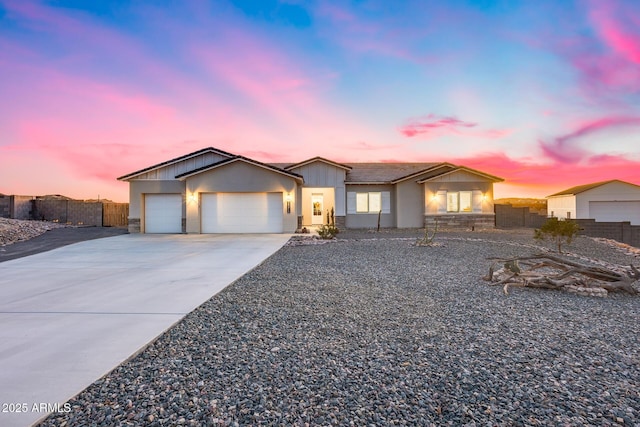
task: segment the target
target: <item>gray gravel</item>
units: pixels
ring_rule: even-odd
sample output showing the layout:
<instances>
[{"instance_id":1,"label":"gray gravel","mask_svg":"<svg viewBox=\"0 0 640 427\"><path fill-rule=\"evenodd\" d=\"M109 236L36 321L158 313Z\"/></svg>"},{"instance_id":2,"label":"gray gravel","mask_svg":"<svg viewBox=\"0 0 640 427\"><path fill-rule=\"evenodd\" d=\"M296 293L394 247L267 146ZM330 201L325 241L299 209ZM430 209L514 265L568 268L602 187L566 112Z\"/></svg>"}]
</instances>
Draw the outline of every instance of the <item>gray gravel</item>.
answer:
<instances>
[{"instance_id":1,"label":"gray gravel","mask_svg":"<svg viewBox=\"0 0 640 427\"><path fill-rule=\"evenodd\" d=\"M338 242L321 245L287 246L193 312L143 351L70 400L72 412L50 415L41 426L138 425L160 426L177 425L468 425L472 426L589 425L640 425L640 350L638 345L640 298L613 294L603 299L545 290L514 289L509 297L480 279L490 265L485 257L522 255L539 251L530 231L441 233L435 238L442 246L418 248L412 244L419 230L376 233L358 232L340 233ZM639 260L591 239L580 237L569 249L577 254L626 265Z\"/></svg>"}]
</instances>

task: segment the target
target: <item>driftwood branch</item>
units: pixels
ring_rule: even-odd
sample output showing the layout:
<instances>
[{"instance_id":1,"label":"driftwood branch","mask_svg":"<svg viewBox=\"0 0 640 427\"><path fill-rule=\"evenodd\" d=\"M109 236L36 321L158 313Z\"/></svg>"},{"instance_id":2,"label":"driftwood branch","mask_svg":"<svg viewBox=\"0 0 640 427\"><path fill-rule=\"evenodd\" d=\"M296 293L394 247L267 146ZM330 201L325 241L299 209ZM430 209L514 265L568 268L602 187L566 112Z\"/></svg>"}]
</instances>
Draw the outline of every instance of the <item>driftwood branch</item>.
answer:
<instances>
[{"instance_id":1,"label":"driftwood branch","mask_svg":"<svg viewBox=\"0 0 640 427\"><path fill-rule=\"evenodd\" d=\"M503 286L504 293L508 295L509 288L516 287L540 288L567 291L583 295L600 296L605 296L610 292L621 292L633 295L638 295L637 287L640 282L640 270L631 264L628 268L623 267L612 269L599 266L587 265L559 256L548 254L538 254L534 255L511 258L490 258L493 262L489 268L488 275L482 278L494 286Z\"/></svg>"}]
</instances>

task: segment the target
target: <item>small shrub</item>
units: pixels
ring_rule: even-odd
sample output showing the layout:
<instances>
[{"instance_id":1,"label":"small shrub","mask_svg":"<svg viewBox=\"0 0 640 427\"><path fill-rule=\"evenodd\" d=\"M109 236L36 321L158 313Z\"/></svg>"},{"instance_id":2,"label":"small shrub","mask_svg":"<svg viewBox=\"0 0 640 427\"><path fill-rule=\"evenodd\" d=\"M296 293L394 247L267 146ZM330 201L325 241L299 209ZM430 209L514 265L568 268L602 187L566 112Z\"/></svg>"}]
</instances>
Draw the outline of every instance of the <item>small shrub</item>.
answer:
<instances>
[{"instance_id":1,"label":"small shrub","mask_svg":"<svg viewBox=\"0 0 640 427\"><path fill-rule=\"evenodd\" d=\"M430 246L435 245L433 241L437 233L438 229L438 221L436 218L435 223L435 227L432 233L429 232L429 229L428 224L425 224L425 230L424 237L421 239L417 239L419 240L415 243L419 246Z\"/></svg>"},{"instance_id":2,"label":"small shrub","mask_svg":"<svg viewBox=\"0 0 640 427\"><path fill-rule=\"evenodd\" d=\"M578 234L581 229L576 222L568 220L560 220L556 217L552 217L543 224L540 229L534 229L534 238L538 240L545 240L548 238L555 241L559 253L562 253L562 243L570 244L575 236Z\"/></svg>"},{"instance_id":3,"label":"small shrub","mask_svg":"<svg viewBox=\"0 0 640 427\"><path fill-rule=\"evenodd\" d=\"M321 226L320 226L317 231L319 236L323 239L331 239L335 237L339 232L339 229L334 225L329 225L325 224Z\"/></svg>"},{"instance_id":4,"label":"small shrub","mask_svg":"<svg viewBox=\"0 0 640 427\"><path fill-rule=\"evenodd\" d=\"M339 233L339 229L335 225L335 214L333 206L330 211L328 209L326 214L327 224L324 224L317 229L318 235L323 239L331 239L335 237Z\"/></svg>"}]
</instances>

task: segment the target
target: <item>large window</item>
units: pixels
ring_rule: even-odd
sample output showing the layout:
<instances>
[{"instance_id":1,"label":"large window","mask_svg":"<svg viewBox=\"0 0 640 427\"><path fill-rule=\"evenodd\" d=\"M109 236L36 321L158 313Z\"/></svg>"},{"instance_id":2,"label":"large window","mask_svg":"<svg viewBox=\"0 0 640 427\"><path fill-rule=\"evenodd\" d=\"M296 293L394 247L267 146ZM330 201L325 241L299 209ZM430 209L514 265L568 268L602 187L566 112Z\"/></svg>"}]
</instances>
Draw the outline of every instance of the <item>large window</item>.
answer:
<instances>
[{"instance_id":1,"label":"large window","mask_svg":"<svg viewBox=\"0 0 640 427\"><path fill-rule=\"evenodd\" d=\"M354 192L347 192L347 214L377 214L380 212L383 214L391 214L391 200L389 191L366 191Z\"/></svg>"},{"instance_id":2,"label":"large window","mask_svg":"<svg viewBox=\"0 0 640 427\"><path fill-rule=\"evenodd\" d=\"M447 192L447 212L472 212L472 191L461 191L459 192Z\"/></svg>"},{"instance_id":3,"label":"large window","mask_svg":"<svg viewBox=\"0 0 640 427\"><path fill-rule=\"evenodd\" d=\"M380 192L369 192L367 193L356 193L356 213L376 213L382 210L382 198Z\"/></svg>"}]
</instances>

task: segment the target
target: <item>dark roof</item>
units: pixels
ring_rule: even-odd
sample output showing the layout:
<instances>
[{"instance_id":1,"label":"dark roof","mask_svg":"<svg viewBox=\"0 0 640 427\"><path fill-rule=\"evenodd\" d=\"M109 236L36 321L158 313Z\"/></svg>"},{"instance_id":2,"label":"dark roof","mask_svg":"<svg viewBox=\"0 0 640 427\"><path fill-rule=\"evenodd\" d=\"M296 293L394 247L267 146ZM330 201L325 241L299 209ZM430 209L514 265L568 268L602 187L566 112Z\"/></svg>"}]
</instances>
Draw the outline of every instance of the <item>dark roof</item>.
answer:
<instances>
[{"instance_id":1,"label":"dark roof","mask_svg":"<svg viewBox=\"0 0 640 427\"><path fill-rule=\"evenodd\" d=\"M208 147L170 160L157 164L122 176L116 179L119 180L125 180L137 175L165 166L202 154L209 152L212 152L223 156L232 157L236 156L232 154L212 147Z\"/></svg>"},{"instance_id":2,"label":"dark roof","mask_svg":"<svg viewBox=\"0 0 640 427\"><path fill-rule=\"evenodd\" d=\"M237 161L241 161L259 166L269 170L287 175L299 180L303 180L302 176L275 166L274 165L261 162L239 155L235 155L232 157L213 164L204 166L178 175L174 178L178 179L190 176Z\"/></svg>"},{"instance_id":3,"label":"dark roof","mask_svg":"<svg viewBox=\"0 0 640 427\"><path fill-rule=\"evenodd\" d=\"M640 188L638 185L623 181L615 179L613 180L604 181L572 187L563 191L547 196L548 197L560 196L565 195L575 195L601 186L610 183L617 182L630 185L635 186Z\"/></svg>"},{"instance_id":4,"label":"dark roof","mask_svg":"<svg viewBox=\"0 0 640 427\"><path fill-rule=\"evenodd\" d=\"M351 167L346 177L346 183L390 183L400 181L405 178L433 168L441 163L349 163L345 165Z\"/></svg>"}]
</instances>

